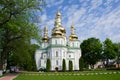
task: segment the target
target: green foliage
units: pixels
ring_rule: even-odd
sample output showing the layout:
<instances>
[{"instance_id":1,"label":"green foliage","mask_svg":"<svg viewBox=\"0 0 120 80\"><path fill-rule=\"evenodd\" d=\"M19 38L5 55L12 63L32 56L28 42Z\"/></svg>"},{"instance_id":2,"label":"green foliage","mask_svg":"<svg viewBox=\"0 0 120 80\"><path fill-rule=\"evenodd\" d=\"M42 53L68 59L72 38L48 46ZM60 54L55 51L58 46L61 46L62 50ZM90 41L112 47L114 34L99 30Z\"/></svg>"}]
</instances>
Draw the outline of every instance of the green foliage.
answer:
<instances>
[{"instance_id":1,"label":"green foliage","mask_svg":"<svg viewBox=\"0 0 120 80\"><path fill-rule=\"evenodd\" d=\"M120 60L120 43L116 43L112 44L114 45L115 55L116 53L116 59L119 60Z\"/></svg>"},{"instance_id":2,"label":"green foliage","mask_svg":"<svg viewBox=\"0 0 120 80\"><path fill-rule=\"evenodd\" d=\"M69 61L69 71L73 71L73 65L72 61Z\"/></svg>"},{"instance_id":3,"label":"green foliage","mask_svg":"<svg viewBox=\"0 0 120 80\"><path fill-rule=\"evenodd\" d=\"M107 38L103 43L103 55L102 53L103 59L105 59L107 61L106 66L107 68L109 61L109 59L114 59L116 54L115 55L116 51L115 53L115 47L111 40Z\"/></svg>"},{"instance_id":4,"label":"green foliage","mask_svg":"<svg viewBox=\"0 0 120 80\"><path fill-rule=\"evenodd\" d=\"M103 46L104 48L103 51L104 49L103 53L104 51L103 56L105 59L111 59L115 58L115 54L114 45L111 40L107 38L103 43L104 45Z\"/></svg>"},{"instance_id":5,"label":"green foliage","mask_svg":"<svg viewBox=\"0 0 120 80\"><path fill-rule=\"evenodd\" d=\"M82 71L84 67L85 63L84 65L84 59L81 57L79 60L79 70L81 70Z\"/></svg>"},{"instance_id":6,"label":"green foliage","mask_svg":"<svg viewBox=\"0 0 120 80\"><path fill-rule=\"evenodd\" d=\"M65 59L63 59L62 64L62 71L65 72L66 70L66 64Z\"/></svg>"},{"instance_id":7,"label":"green foliage","mask_svg":"<svg viewBox=\"0 0 120 80\"><path fill-rule=\"evenodd\" d=\"M51 68L51 63L49 58L48 57L46 64L46 68L47 72L49 72Z\"/></svg>"},{"instance_id":8,"label":"green foliage","mask_svg":"<svg viewBox=\"0 0 120 80\"><path fill-rule=\"evenodd\" d=\"M7 66L16 66L16 65L21 67L26 70L31 71L36 71L36 66L34 56L35 50L38 49L38 46L34 44L27 46L25 44L24 48L23 45L18 47L21 48L19 49L17 47L16 49L10 57L9 55L9 59L8 59L10 64ZM21 49L23 48L23 50L22 51L20 50ZM20 42L21 44L23 43L21 42Z\"/></svg>"},{"instance_id":9,"label":"green foliage","mask_svg":"<svg viewBox=\"0 0 120 80\"><path fill-rule=\"evenodd\" d=\"M100 60L101 56L102 49L102 45L99 40L100 39L92 38L88 38L88 39L83 41L80 46L82 51L82 56L84 60L84 62L92 66L91 67L92 69L92 67L96 62ZM94 68L94 67L93 66L93 68Z\"/></svg>"},{"instance_id":10,"label":"green foliage","mask_svg":"<svg viewBox=\"0 0 120 80\"><path fill-rule=\"evenodd\" d=\"M43 3L41 1L37 0L1 0L0 3L0 15L3 15L1 16L0 17L0 41L2 52L1 50L0 63L0 68L1 70L4 63L5 63L5 59L7 59L8 64L14 64L12 65L18 64L23 67L27 69L31 67L30 64L31 66L32 61L29 51L30 51L31 43L30 44L31 39L39 40L38 29L34 24L33 21L33 17L34 19L35 14L32 13L37 10L41 10L41 6ZM13 60L16 62L12 63L9 59L9 57L12 58L16 58L17 60L12 59L13 62ZM41 0L43 1L45 0Z\"/></svg>"}]
</instances>

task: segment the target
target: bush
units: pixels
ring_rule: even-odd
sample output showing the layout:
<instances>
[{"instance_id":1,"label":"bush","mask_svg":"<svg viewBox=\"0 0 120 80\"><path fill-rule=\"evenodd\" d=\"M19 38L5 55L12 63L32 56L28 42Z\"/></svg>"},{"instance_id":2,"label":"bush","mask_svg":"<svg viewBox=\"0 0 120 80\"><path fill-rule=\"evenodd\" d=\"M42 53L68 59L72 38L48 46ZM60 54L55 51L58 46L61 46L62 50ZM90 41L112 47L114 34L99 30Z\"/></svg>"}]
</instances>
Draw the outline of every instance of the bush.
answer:
<instances>
[{"instance_id":1,"label":"bush","mask_svg":"<svg viewBox=\"0 0 120 80\"><path fill-rule=\"evenodd\" d=\"M72 61L69 61L69 71L73 71L73 65Z\"/></svg>"},{"instance_id":2,"label":"bush","mask_svg":"<svg viewBox=\"0 0 120 80\"><path fill-rule=\"evenodd\" d=\"M66 66L65 59L63 59L62 64L62 71L65 72L66 70Z\"/></svg>"},{"instance_id":3,"label":"bush","mask_svg":"<svg viewBox=\"0 0 120 80\"><path fill-rule=\"evenodd\" d=\"M46 67L46 71L49 72L51 68L51 66L50 59L47 59Z\"/></svg>"},{"instance_id":4,"label":"bush","mask_svg":"<svg viewBox=\"0 0 120 80\"><path fill-rule=\"evenodd\" d=\"M82 57L79 59L79 70L81 70L82 71L84 67L84 61Z\"/></svg>"}]
</instances>

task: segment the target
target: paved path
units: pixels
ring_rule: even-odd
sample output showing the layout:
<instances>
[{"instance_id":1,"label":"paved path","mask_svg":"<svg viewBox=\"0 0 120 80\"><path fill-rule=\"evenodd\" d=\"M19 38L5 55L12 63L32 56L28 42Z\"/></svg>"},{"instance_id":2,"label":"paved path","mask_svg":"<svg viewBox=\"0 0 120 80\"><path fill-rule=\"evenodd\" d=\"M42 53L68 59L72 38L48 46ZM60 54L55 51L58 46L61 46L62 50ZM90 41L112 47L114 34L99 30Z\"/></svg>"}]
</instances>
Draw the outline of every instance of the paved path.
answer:
<instances>
[{"instance_id":1,"label":"paved path","mask_svg":"<svg viewBox=\"0 0 120 80\"><path fill-rule=\"evenodd\" d=\"M14 74L9 74L0 78L0 80L12 80L19 75L16 73L12 73Z\"/></svg>"}]
</instances>

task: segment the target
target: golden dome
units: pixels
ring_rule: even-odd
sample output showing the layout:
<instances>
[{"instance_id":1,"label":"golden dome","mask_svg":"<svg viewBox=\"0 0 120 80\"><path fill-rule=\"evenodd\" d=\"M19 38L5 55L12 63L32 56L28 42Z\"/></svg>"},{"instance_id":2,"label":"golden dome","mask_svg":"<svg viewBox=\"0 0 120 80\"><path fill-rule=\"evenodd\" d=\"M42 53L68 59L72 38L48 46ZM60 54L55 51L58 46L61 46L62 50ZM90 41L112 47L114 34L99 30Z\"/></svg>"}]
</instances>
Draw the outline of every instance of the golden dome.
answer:
<instances>
[{"instance_id":1,"label":"golden dome","mask_svg":"<svg viewBox=\"0 0 120 80\"><path fill-rule=\"evenodd\" d=\"M55 37L55 36L58 37L58 36L61 37L65 35L66 31L62 26L61 23L61 13L58 11L56 14L55 22L54 26L55 26L52 30L52 36Z\"/></svg>"},{"instance_id":2,"label":"golden dome","mask_svg":"<svg viewBox=\"0 0 120 80\"><path fill-rule=\"evenodd\" d=\"M58 11L56 14L56 16L61 16L61 13Z\"/></svg>"},{"instance_id":3,"label":"golden dome","mask_svg":"<svg viewBox=\"0 0 120 80\"><path fill-rule=\"evenodd\" d=\"M78 36L74 33L74 26L72 24L71 29L71 35L69 36L69 40L78 40Z\"/></svg>"},{"instance_id":4,"label":"golden dome","mask_svg":"<svg viewBox=\"0 0 120 80\"><path fill-rule=\"evenodd\" d=\"M48 30L46 26L44 28L44 37L42 39L43 42L48 42L49 41L48 34Z\"/></svg>"},{"instance_id":5,"label":"golden dome","mask_svg":"<svg viewBox=\"0 0 120 80\"><path fill-rule=\"evenodd\" d=\"M64 29L61 25L59 28L62 33L66 33L65 27Z\"/></svg>"},{"instance_id":6,"label":"golden dome","mask_svg":"<svg viewBox=\"0 0 120 80\"><path fill-rule=\"evenodd\" d=\"M52 32L52 36L55 37L62 36L62 34L60 30L59 31L59 27L54 27L56 28L53 28Z\"/></svg>"}]
</instances>

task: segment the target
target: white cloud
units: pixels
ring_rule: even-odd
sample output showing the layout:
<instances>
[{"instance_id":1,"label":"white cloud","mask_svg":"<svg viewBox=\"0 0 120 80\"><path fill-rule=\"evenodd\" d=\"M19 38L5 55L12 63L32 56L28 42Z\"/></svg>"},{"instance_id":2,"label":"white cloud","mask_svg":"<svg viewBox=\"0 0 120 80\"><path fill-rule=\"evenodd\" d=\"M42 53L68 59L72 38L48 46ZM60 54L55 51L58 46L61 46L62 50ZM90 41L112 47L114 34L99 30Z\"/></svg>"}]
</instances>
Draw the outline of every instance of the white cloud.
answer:
<instances>
[{"instance_id":1,"label":"white cloud","mask_svg":"<svg viewBox=\"0 0 120 80\"><path fill-rule=\"evenodd\" d=\"M56 1L54 4L54 5L58 5L62 4L64 0L59 0L60 1Z\"/></svg>"},{"instance_id":2,"label":"white cloud","mask_svg":"<svg viewBox=\"0 0 120 80\"><path fill-rule=\"evenodd\" d=\"M117 34L120 34L120 30L119 32L120 28L120 25L119 27L120 23L120 14L119 16L120 12L120 5L119 7L109 13L98 18L99 17L94 17L94 15L89 16L86 18L86 22L87 20L89 24L88 24L89 26L92 21L94 23L90 26L89 27L89 28L82 32L81 31L82 37L84 34L84 38L89 37L97 37L101 39L102 41L108 37L109 38L113 40L114 42L119 41L120 41L120 36Z\"/></svg>"},{"instance_id":3,"label":"white cloud","mask_svg":"<svg viewBox=\"0 0 120 80\"><path fill-rule=\"evenodd\" d=\"M85 8L81 8L81 9L76 10L74 14L72 16L71 15L69 20L72 20L74 24L79 23L79 21L84 14L85 14L86 10Z\"/></svg>"},{"instance_id":4,"label":"white cloud","mask_svg":"<svg viewBox=\"0 0 120 80\"><path fill-rule=\"evenodd\" d=\"M96 0L98 1L94 0L91 0L91 6L90 11L97 8L102 4L102 0Z\"/></svg>"},{"instance_id":5,"label":"white cloud","mask_svg":"<svg viewBox=\"0 0 120 80\"><path fill-rule=\"evenodd\" d=\"M46 3L47 3L47 7L57 6L63 3L64 0L47 0Z\"/></svg>"},{"instance_id":6,"label":"white cloud","mask_svg":"<svg viewBox=\"0 0 120 80\"><path fill-rule=\"evenodd\" d=\"M44 13L41 17L42 22L45 22L47 18L47 15L45 14Z\"/></svg>"}]
</instances>

